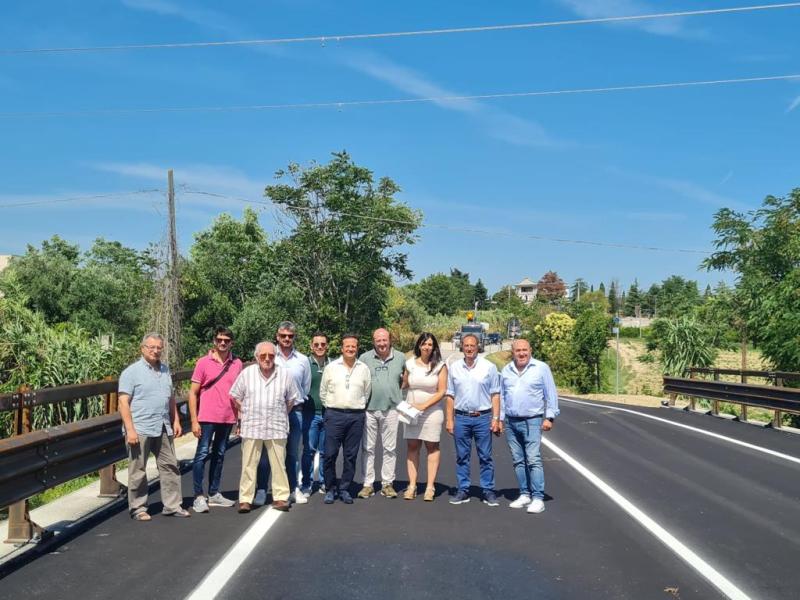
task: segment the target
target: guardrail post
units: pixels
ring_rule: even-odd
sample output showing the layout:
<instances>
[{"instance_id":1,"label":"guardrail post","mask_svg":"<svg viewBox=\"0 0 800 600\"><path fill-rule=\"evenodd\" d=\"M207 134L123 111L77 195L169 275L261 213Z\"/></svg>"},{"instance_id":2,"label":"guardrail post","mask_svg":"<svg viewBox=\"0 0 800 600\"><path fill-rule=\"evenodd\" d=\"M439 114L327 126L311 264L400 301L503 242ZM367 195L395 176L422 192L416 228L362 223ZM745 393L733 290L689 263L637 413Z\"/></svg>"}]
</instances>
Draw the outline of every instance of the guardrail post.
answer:
<instances>
[{"instance_id":1,"label":"guardrail post","mask_svg":"<svg viewBox=\"0 0 800 600\"><path fill-rule=\"evenodd\" d=\"M118 497L123 486L116 478L116 465L113 463L99 470L100 484L99 497ZM105 394L105 403L104 401L105 414L112 414L118 412L118 397L116 392ZM106 380L110 381L115 379L107 376Z\"/></svg>"},{"instance_id":2,"label":"guardrail post","mask_svg":"<svg viewBox=\"0 0 800 600\"><path fill-rule=\"evenodd\" d=\"M719 411L720 405L719 400L712 400L712 415L719 415ZM720 375L719 371L715 369L713 373L713 377L714 381L720 381Z\"/></svg>"},{"instance_id":3,"label":"guardrail post","mask_svg":"<svg viewBox=\"0 0 800 600\"><path fill-rule=\"evenodd\" d=\"M8 536L4 543L20 544L37 541L49 533L30 519L28 500L26 499L8 507ZM31 390L29 386L23 385L17 389L18 405L15 411L15 436L23 435L32 431L32 413L30 405Z\"/></svg>"},{"instance_id":4,"label":"guardrail post","mask_svg":"<svg viewBox=\"0 0 800 600\"><path fill-rule=\"evenodd\" d=\"M774 412L772 421L771 426L775 429L780 429L782 426L782 411L776 409Z\"/></svg>"},{"instance_id":5,"label":"guardrail post","mask_svg":"<svg viewBox=\"0 0 800 600\"><path fill-rule=\"evenodd\" d=\"M689 398L690 406L690 410L695 412L696 408L696 397L694 396L690 396ZM694 379L695 375L695 373L693 369L689 369L689 377L690 379Z\"/></svg>"}]
</instances>

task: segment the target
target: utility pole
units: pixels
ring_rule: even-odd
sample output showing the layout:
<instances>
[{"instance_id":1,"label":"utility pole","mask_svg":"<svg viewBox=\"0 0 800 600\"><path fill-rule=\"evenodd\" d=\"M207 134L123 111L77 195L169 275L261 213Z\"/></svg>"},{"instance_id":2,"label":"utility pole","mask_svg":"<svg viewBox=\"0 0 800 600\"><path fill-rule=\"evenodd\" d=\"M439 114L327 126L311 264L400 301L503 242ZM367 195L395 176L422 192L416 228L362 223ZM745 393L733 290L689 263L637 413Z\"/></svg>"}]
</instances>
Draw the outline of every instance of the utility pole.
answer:
<instances>
[{"instance_id":1,"label":"utility pole","mask_svg":"<svg viewBox=\"0 0 800 600\"><path fill-rule=\"evenodd\" d=\"M182 366L181 321L179 257L177 240L174 183L173 171L171 168L168 172L168 206L169 210L168 235L169 267L168 265L166 296L167 324L165 333L167 337L167 360L171 362L176 370Z\"/></svg>"}]
</instances>

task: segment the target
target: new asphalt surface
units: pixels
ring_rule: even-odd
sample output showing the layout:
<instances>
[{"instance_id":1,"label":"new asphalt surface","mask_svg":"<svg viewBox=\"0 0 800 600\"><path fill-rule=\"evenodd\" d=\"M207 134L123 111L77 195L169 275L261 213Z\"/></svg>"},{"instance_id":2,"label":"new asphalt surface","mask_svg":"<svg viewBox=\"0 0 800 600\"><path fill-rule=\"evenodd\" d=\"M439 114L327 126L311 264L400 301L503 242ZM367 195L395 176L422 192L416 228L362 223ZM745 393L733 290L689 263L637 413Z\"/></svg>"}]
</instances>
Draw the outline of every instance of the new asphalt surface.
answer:
<instances>
[{"instance_id":1,"label":"new asphalt surface","mask_svg":"<svg viewBox=\"0 0 800 600\"><path fill-rule=\"evenodd\" d=\"M534 515L507 507L518 491L505 438L495 438L494 454L501 507L482 505L477 487L469 504L454 506L447 503L455 481L453 443L444 431L436 501L375 498L325 506L319 493L287 514L281 514L222 589L218 598L603 598L720 598L725 596L674 551L663 544L550 448L543 448L547 488L546 512ZM789 598L800 585L800 572L794 567L800 551L800 463L673 425L683 424L799 458L800 436L673 410L588 405L562 401L562 415L546 438L612 487L715 568L751 598ZM65 543L13 571L0 582L0 598L185 598L267 508L243 515L222 507L184 520L161 516L157 490L151 497L152 522L141 523L130 520L124 507ZM239 445L232 447L226 459L222 492L235 499L241 458ZM401 439L396 488L405 489L405 453ZM190 474L183 478L184 493L191 491ZM477 459L473 457L473 482L477 482Z\"/></svg>"}]
</instances>

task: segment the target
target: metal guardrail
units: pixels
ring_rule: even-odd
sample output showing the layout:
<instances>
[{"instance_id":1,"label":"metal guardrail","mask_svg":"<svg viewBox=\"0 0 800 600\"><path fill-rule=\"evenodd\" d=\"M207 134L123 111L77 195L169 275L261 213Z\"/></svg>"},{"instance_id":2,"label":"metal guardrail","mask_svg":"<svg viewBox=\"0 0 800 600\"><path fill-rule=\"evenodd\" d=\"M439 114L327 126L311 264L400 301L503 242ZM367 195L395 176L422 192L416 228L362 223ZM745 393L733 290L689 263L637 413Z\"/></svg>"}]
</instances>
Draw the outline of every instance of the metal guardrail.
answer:
<instances>
[{"instance_id":1,"label":"metal guardrail","mask_svg":"<svg viewBox=\"0 0 800 600\"><path fill-rule=\"evenodd\" d=\"M128 455L122 432L122 420L117 411L117 396L118 380L108 380L34 390L23 386L17 392L0 395L0 412L15 411L14 437L0 440L0 508L8 506L8 543L23 543L43 536L46 532L30 519L27 498L33 495L86 474L99 471L101 483L100 496L118 496L122 486L115 478L114 464ZM32 432L31 417L33 407L77 400L96 396L105 396L105 415L52 427ZM184 400L177 405L185 433L190 432L189 416ZM181 370L172 374L174 384L191 378L192 370Z\"/></svg>"},{"instance_id":2,"label":"metal guardrail","mask_svg":"<svg viewBox=\"0 0 800 600\"><path fill-rule=\"evenodd\" d=\"M753 377L767 379L773 382L774 385L781 386L786 382L791 381L800 381L800 373L794 372L772 371L748 370L735 369L707 368L693 367L686 370L691 378L695 374L704 375L711 375L715 380L719 380L719 376L734 376L739 377L742 383L746 383L748 377Z\"/></svg>"},{"instance_id":3,"label":"metal guardrail","mask_svg":"<svg viewBox=\"0 0 800 600\"><path fill-rule=\"evenodd\" d=\"M719 402L728 402L742 405L742 420L747 420L747 407L752 406L773 411L772 427L780 428L781 424L782 412L800 414L800 389L774 386L766 386L729 382L687 378L663 377L664 392L673 395L689 396L691 409L695 410L695 399L700 398L708 399L713 401L712 414L719 414Z\"/></svg>"}]
</instances>

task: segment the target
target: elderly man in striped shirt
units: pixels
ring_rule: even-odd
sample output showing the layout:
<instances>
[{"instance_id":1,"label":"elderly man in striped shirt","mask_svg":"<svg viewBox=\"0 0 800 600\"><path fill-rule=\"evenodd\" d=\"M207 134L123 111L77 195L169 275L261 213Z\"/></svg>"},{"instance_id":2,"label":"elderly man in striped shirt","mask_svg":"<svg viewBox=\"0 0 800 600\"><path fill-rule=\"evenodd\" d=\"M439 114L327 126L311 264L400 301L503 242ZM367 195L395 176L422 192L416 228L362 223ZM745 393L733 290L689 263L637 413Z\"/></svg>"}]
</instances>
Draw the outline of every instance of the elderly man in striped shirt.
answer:
<instances>
[{"instance_id":1,"label":"elderly man in striped shirt","mask_svg":"<svg viewBox=\"0 0 800 600\"><path fill-rule=\"evenodd\" d=\"M273 498L272 508L283 511L289 510L289 482L285 468L286 444L289 428L289 414L293 407L301 402L300 394L288 369L275 365L276 348L271 342L261 342L256 346L255 355L257 363L244 369L233 384L229 394L236 402L239 408L242 443L242 469L239 494L239 513L250 513L256 485L256 473L262 449L266 448L271 469Z\"/></svg>"}]
</instances>

